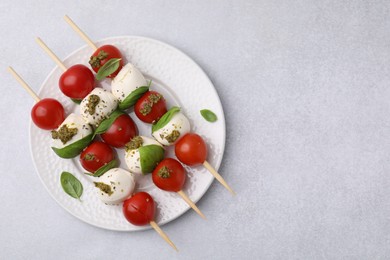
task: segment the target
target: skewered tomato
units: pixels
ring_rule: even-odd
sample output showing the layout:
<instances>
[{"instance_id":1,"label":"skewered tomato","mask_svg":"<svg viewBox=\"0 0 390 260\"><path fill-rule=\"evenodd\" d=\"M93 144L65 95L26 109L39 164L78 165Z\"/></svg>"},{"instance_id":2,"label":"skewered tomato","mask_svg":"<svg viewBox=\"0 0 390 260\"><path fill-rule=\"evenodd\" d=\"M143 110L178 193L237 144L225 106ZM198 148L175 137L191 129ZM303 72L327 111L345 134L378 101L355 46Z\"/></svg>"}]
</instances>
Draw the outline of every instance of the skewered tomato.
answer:
<instances>
[{"instance_id":1,"label":"skewered tomato","mask_svg":"<svg viewBox=\"0 0 390 260\"><path fill-rule=\"evenodd\" d=\"M166 102L163 96L159 93L155 91L147 91L136 103L134 109L135 113L140 120L146 123L152 123L156 122L167 112L166 103Z\"/></svg>"},{"instance_id":2,"label":"skewered tomato","mask_svg":"<svg viewBox=\"0 0 390 260\"><path fill-rule=\"evenodd\" d=\"M61 103L54 99L50 98L45 98L36 103L33 107L31 111L31 116L33 121L38 127L42 129L49 130L55 129L64 121L65 117L65 112L63 107Z\"/></svg>"},{"instance_id":3,"label":"skewered tomato","mask_svg":"<svg viewBox=\"0 0 390 260\"><path fill-rule=\"evenodd\" d=\"M122 114L115 120L105 133L100 135L104 142L114 147L120 148L125 146L133 137L138 135L138 130L136 125L128 114Z\"/></svg>"},{"instance_id":4,"label":"skewered tomato","mask_svg":"<svg viewBox=\"0 0 390 260\"><path fill-rule=\"evenodd\" d=\"M181 163L176 160L172 158L166 158L158 164L158 165L155 169L152 174L152 178L155 185L159 188L163 190L168 191L177 192L181 190L184 184L186 179L186 175L185 170L181 164Z\"/></svg>"},{"instance_id":5,"label":"skewered tomato","mask_svg":"<svg viewBox=\"0 0 390 260\"><path fill-rule=\"evenodd\" d=\"M63 93L65 95L75 100L81 100L89 94L93 90L95 85L95 81L94 76L91 70L87 67L78 63L77 65L72 66L65 71L61 76L59 80L59 85L60 89Z\"/></svg>"},{"instance_id":6,"label":"skewered tomato","mask_svg":"<svg viewBox=\"0 0 390 260\"><path fill-rule=\"evenodd\" d=\"M194 133L188 133L181 138L175 145L175 153L177 157L182 163L192 166L204 163L207 157L207 147L203 139L198 135Z\"/></svg>"},{"instance_id":7,"label":"skewered tomato","mask_svg":"<svg viewBox=\"0 0 390 260\"><path fill-rule=\"evenodd\" d=\"M101 66L102 66L111 59L114 58L121 58L119 68L113 73L107 77L112 78L116 76L124 65L122 55L118 48L112 45L104 45L100 47L92 54L90 58L89 63L94 71L97 73L99 70Z\"/></svg>"},{"instance_id":8,"label":"skewered tomato","mask_svg":"<svg viewBox=\"0 0 390 260\"><path fill-rule=\"evenodd\" d=\"M123 206L123 213L125 217L131 224L140 226L148 224L154 220L155 210L155 203L152 197L148 193L144 192L138 192L128 199L124 201Z\"/></svg>"},{"instance_id":9,"label":"skewered tomato","mask_svg":"<svg viewBox=\"0 0 390 260\"><path fill-rule=\"evenodd\" d=\"M102 167L107 164L114 160L115 158L113 149L108 145L102 142L98 141L95 141L92 143L87 147L85 149L81 154L80 157L80 162L83 168L88 171L92 173L94 173Z\"/></svg>"}]
</instances>

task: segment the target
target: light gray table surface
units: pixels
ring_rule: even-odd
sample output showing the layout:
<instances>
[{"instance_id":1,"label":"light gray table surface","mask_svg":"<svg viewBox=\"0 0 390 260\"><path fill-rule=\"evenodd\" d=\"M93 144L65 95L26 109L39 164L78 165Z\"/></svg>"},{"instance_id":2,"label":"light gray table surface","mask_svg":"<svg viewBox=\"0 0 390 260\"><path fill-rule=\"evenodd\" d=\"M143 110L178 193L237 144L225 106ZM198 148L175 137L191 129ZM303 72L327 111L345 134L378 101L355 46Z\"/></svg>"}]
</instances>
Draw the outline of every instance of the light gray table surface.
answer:
<instances>
[{"instance_id":1,"label":"light gray table surface","mask_svg":"<svg viewBox=\"0 0 390 260\"><path fill-rule=\"evenodd\" d=\"M0 259L390 259L390 1L319 1L315 0L205 1L38 1L2 0L0 4L1 124L0 225ZM232 197L216 180L198 204L209 220L203 221L191 210L163 227L179 248L179 253L174 252L153 230L132 233L108 231L87 224L70 215L51 198L36 173L30 153L28 132L33 101L7 72L5 67L12 65L37 92L54 65L33 40L40 35L62 58L85 44L62 19L65 14L69 15L94 39L125 35L139 35L157 39L176 47L190 56L202 67L213 82L222 102L226 118L227 135L226 147L220 172L236 191L238 196Z\"/></svg>"}]
</instances>

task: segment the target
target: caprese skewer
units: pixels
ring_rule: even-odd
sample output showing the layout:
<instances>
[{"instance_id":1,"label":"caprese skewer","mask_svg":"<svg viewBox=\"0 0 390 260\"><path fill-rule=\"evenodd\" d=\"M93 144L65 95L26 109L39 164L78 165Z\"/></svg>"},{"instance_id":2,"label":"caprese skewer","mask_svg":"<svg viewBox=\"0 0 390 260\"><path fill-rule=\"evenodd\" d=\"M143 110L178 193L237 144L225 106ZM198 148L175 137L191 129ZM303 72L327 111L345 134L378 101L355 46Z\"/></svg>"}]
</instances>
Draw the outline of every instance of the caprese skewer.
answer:
<instances>
[{"instance_id":1,"label":"caprese skewer","mask_svg":"<svg viewBox=\"0 0 390 260\"><path fill-rule=\"evenodd\" d=\"M128 199L124 201L123 206L123 213L127 221L134 225L141 226L145 225L150 224L163 239L174 249L178 251L177 247L175 245L169 238L161 229L158 225L154 220L155 216L156 203L151 195L145 192L138 192Z\"/></svg>"},{"instance_id":2,"label":"caprese skewer","mask_svg":"<svg viewBox=\"0 0 390 260\"><path fill-rule=\"evenodd\" d=\"M35 39L40 46L55 62L60 68L64 71L59 80L59 87L63 94L72 99L75 103L80 103L82 99L86 97L95 87L95 79L93 74L91 70L87 67L81 64L77 64L67 68L63 63L47 45L38 37Z\"/></svg>"},{"instance_id":3,"label":"caprese skewer","mask_svg":"<svg viewBox=\"0 0 390 260\"><path fill-rule=\"evenodd\" d=\"M55 99L49 98L40 99L38 96L31 88L17 73L12 67L8 67L8 70L13 76L29 94L33 97L36 102L31 111L31 116L32 120L36 126L42 129L46 130L50 130L55 129L64 121L65 117L65 111L61 103Z\"/></svg>"}]
</instances>

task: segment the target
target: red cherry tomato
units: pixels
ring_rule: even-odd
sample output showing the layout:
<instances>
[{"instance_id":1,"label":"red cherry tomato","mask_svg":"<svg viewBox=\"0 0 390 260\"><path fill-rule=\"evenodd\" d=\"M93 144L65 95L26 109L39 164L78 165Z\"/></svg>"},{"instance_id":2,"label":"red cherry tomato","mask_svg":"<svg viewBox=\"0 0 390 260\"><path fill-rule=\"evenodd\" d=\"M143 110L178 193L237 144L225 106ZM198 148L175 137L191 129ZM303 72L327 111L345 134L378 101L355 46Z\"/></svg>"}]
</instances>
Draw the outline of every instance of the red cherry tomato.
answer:
<instances>
[{"instance_id":1,"label":"red cherry tomato","mask_svg":"<svg viewBox=\"0 0 390 260\"><path fill-rule=\"evenodd\" d=\"M152 178L155 185L162 190L176 192L180 191L184 185L186 178L186 174L185 170L179 161L172 158L166 158L158 164L158 165L154 170L152 174Z\"/></svg>"},{"instance_id":2,"label":"red cherry tomato","mask_svg":"<svg viewBox=\"0 0 390 260\"><path fill-rule=\"evenodd\" d=\"M31 111L31 115L32 119L36 126L42 129L49 130L58 128L60 124L64 121L65 117L65 112L63 107L61 103L54 99L50 98L45 98L36 103L33 107Z\"/></svg>"},{"instance_id":3,"label":"red cherry tomato","mask_svg":"<svg viewBox=\"0 0 390 260\"><path fill-rule=\"evenodd\" d=\"M207 156L207 147L203 139L199 135L192 133L188 133L181 138L175 145L175 153L177 157L181 162L190 166L201 164L206 160Z\"/></svg>"},{"instance_id":4,"label":"red cherry tomato","mask_svg":"<svg viewBox=\"0 0 390 260\"><path fill-rule=\"evenodd\" d=\"M134 109L136 116L142 121L146 123L152 123L157 122L160 117L164 115L167 111L166 104L166 102L163 96L159 93L155 91L147 91L136 103Z\"/></svg>"},{"instance_id":5,"label":"red cherry tomato","mask_svg":"<svg viewBox=\"0 0 390 260\"><path fill-rule=\"evenodd\" d=\"M95 85L95 79L93 74L91 70L87 67L78 63L77 65L72 66L65 71L61 76L59 80L59 86L64 95L76 100L80 100L84 98L94 89Z\"/></svg>"},{"instance_id":6,"label":"red cherry tomato","mask_svg":"<svg viewBox=\"0 0 390 260\"><path fill-rule=\"evenodd\" d=\"M104 142L114 147L120 148L125 146L133 137L138 135L138 130L136 125L129 115L127 114L123 114L117 118L106 132L100 135Z\"/></svg>"},{"instance_id":7,"label":"red cherry tomato","mask_svg":"<svg viewBox=\"0 0 390 260\"><path fill-rule=\"evenodd\" d=\"M80 156L80 162L83 168L88 171L92 173L96 172L98 169L110 162L115 158L113 149L108 145L102 142L98 141L94 141L94 142L84 149Z\"/></svg>"},{"instance_id":8,"label":"red cherry tomato","mask_svg":"<svg viewBox=\"0 0 390 260\"><path fill-rule=\"evenodd\" d=\"M154 219L155 211L155 203L152 197L148 193L144 192L138 192L128 199L124 201L123 206L123 213L125 217L128 221L134 225L140 226L148 224Z\"/></svg>"},{"instance_id":9,"label":"red cherry tomato","mask_svg":"<svg viewBox=\"0 0 390 260\"><path fill-rule=\"evenodd\" d=\"M112 45L105 45L100 47L92 54L92 55L89 62L93 70L97 73L99 70L101 66L102 66L108 61L113 58L121 58L119 68L113 73L107 77L112 78L116 76L119 72L123 66L123 58L121 53L118 48Z\"/></svg>"}]
</instances>

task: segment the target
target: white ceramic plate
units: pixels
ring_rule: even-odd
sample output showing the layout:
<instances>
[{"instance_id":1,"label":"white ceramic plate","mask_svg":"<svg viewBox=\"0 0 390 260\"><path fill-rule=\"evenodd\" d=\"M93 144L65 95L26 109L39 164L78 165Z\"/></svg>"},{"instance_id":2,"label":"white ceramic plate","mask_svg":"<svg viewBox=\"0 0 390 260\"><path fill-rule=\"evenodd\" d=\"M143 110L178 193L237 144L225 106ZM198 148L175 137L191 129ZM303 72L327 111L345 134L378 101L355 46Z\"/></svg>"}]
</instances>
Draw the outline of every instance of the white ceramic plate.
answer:
<instances>
[{"instance_id":1,"label":"white ceramic plate","mask_svg":"<svg viewBox=\"0 0 390 260\"><path fill-rule=\"evenodd\" d=\"M161 92L166 99L168 108L175 105L180 106L191 122L191 130L201 135L207 143L209 151L208 160L215 168L219 168L223 155L225 143L225 123L223 110L217 92L209 79L199 66L189 57L175 48L159 41L141 37L126 36L122 37L109 38L99 41L96 45L112 44L119 48L127 61L132 63L139 68L146 78L152 80L151 89ZM96 189L92 183L94 178L84 174L78 158L72 159L60 159L51 149L51 135L49 131L40 130L31 122L30 127L30 143L33 160L38 174L49 193L62 207L76 217L92 225L102 228L121 231L135 231L149 228L149 226L134 226L127 222L122 214L122 205L112 206L106 205L100 201L96 195ZM175 193L162 191L155 187L151 180L151 175L138 177L136 191L147 191L152 195L157 204L156 222L162 225L176 218L188 210L189 206ZM191 168L186 166L188 177L183 191L195 202L199 200L208 189L213 180L212 175L201 166ZM44 82L39 92L40 98L49 97L56 98L64 105L67 115L71 112L79 113L77 106L61 93L58 87L58 80L62 72L57 66L48 76ZM73 174L82 182L84 189L81 202L68 196L62 189L60 183L60 175L62 171L67 171ZM65 58L64 64L68 67L80 63L89 67L88 61L92 51L87 45ZM141 135L151 136L150 126L138 120L133 111L128 112L136 123ZM206 108L212 110L219 117L215 123L210 123L201 117L199 110ZM106 79L96 85L110 90L110 80ZM118 150L118 155L121 162L120 167L127 169L123 159L124 150ZM168 147L166 156L174 157L173 147Z\"/></svg>"}]
</instances>

